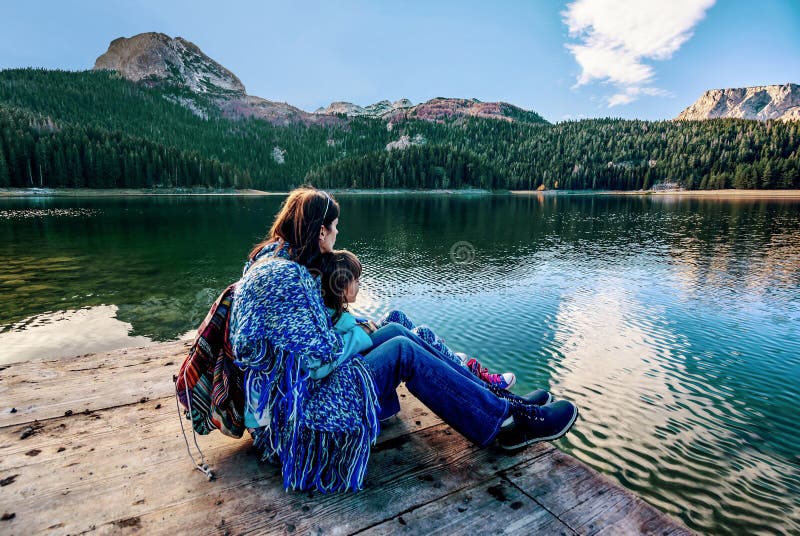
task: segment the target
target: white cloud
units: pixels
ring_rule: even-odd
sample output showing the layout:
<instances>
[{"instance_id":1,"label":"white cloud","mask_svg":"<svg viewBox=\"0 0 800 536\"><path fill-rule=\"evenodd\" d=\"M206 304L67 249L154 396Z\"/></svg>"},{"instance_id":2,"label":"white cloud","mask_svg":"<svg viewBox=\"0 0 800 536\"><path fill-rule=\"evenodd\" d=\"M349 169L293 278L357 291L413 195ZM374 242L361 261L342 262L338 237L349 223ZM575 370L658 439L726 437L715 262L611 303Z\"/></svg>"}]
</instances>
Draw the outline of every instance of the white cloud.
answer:
<instances>
[{"instance_id":1,"label":"white cloud","mask_svg":"<svg viewBox=\"0 0 800 536\"><path fill-rule=\"evenodd\" d=\"M608 107L631 103L642 95L668 95L665 91L652 86L655 75L653 67L644 63L644 60L668 60L692 35L692 30L705 16L707 10L714 4L714 0L577 0L567 5L562 15L570 36L579 42L566 44L582 69L575 87L598 81L616 86L619 92L607 99Z\"/></svg>"},{"instance_id":2,"label":"white cloud","mask_svg":"<svg viewBox=\"0 0 800 536\"><path fill-rule=\"evenodd\" d=\"M672 94L665 90L653 87L625 86L621 92L613 95L607 99L606 103L609 108L619 105L627 104L634 101L641 95L654 96L669 96Z\"/></svg>"},{"instance_id":3,"label":"white cloud","mask_svg":"<svg viewBox=\"0 0 800 536\"><path fill-rule=\"evenodd\" d=\"M609 108L620 105L628 104L637 98L627 93L617 93L608 98L607 104Z\"/></svg>"}]
</instances>

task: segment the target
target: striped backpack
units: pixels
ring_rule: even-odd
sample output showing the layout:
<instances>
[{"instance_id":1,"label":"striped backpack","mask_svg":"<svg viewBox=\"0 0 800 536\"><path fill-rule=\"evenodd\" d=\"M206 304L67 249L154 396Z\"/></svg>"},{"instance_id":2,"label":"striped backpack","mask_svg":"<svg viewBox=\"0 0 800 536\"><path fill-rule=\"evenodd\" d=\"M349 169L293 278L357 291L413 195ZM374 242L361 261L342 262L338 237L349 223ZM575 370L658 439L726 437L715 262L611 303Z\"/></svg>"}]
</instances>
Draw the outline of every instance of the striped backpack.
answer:
<instances>
[{"instance_id":1,"label":"striped backpack","mask_svg":"<svg viewBox=\"0 0 800 536\"><path fill-rule=\"evenodd\" d=\"M224 290L211 307L206 317L198 329L198 333L177 375L173 377L176 389L176 400L186 419L191 420L194 443L200 455L200 463L196 462L190 449L181 418L181 425L189 454L197 467L211 480L213 476L197 443L194 433L204 435L216 429L229 437L241 438L244 431L244 405L243 374L235 364L228 336L228 324L235 283Z\"/></svg>"}]
</instances>

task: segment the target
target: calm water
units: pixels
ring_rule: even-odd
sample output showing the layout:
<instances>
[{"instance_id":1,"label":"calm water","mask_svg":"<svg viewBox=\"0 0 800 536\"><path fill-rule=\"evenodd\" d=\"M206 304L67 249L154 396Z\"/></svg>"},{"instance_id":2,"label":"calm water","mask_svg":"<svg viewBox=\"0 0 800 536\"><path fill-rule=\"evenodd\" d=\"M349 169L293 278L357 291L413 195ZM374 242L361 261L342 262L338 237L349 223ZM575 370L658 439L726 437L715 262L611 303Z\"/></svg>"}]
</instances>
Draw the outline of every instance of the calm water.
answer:
<instances>
[{"instance_id":1,"label":"calm water","mask_svg":"<svg viewBox=\"0 0 800 536\"><path fill-rule=\"evenodd\" d=\"M514 370L519 377L518 393L541 385L581 406L581 418L559 447L606 474L697 531L717 533L800 533L800 454L797 409L800 404L800 203L793 201L726 201L604 196L343 196L338 246L357 252L366 266L357 310L375 319L391 308L401 308L417 321L432 326L456 349L470 352L495 369ZM239 275L245 253L264 233L282 198L199 197L107 199L0 199L0 363L56 357L180 337L198 325L216 294Z\"/></svg>"}]
</instances>

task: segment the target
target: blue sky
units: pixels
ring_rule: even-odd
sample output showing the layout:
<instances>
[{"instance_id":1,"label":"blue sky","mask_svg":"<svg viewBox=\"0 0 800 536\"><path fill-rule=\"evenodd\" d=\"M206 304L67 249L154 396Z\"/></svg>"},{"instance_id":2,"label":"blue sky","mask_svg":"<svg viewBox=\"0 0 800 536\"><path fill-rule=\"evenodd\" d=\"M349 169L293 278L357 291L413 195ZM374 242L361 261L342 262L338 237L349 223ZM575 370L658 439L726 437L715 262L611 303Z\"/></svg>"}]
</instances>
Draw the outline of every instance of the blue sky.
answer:
<instances>
[{"instance_id":1,"label":"blue sky","mask_svg":"<svg viewBox=\"0 0 800 536\"><path fill-rule=\"evenodd\" d=\"M384 99L410 98L415 104L437 96L472 97L485 101L505 101L536 111L552 122L589 117L671 119L697 99L705 89L800 82L800 0L603 0L491 2L447 1L228 2L190 1L31 1L0 3L0 68L33 67L73 70L90 69L112 39L148 31L158 31L190 40L240 78L251 94L312 110L340 99L364 105Z\"/></svg>"}]
</instances>

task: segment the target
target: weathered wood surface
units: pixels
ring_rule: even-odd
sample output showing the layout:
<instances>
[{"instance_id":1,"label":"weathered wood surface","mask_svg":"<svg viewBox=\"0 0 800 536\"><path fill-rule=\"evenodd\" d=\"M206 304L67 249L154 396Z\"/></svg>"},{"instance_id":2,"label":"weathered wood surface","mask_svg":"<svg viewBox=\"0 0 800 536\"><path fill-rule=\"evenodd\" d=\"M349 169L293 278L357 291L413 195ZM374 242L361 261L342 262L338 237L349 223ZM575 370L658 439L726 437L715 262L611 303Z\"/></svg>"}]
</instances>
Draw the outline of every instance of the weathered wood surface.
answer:
<instances>
[{"instance_id":1,"label":"weathered wood surface","mask_svg":"<svg viewBox=\"0 0 800 536\"><path fill-rule=\"evenodd\" d=\"M104 409L139 401L143 398L163 397L172 392L172 375L176 373L186 354L191 341L180 341L151 347L119 350L107 353L91 354L62 360L13 364L0 367L0 399L5 411L0 411L0 426L4 426L62 416L68 411L75 413ZM16 413L9 413L9 408L16 408Z\"/></svg>"},{"instance_id":2,"label":"weathered wood surface","mask_svg":"<svg viewBox=\"0 0 800 536\"><path fill-rule=\"evenodd\" d=\"M477 448L452 430L403 389L403 411L384 430L373 451L364 490L356 494L332 494L284 492L277 468L259 461L248 439L234 440L217 433L197 438L217 477L209 483L200 472L193 470L186 451L175 404L172 379L186 350L186 343L180 342L54 361L9 365L0 372L0 534L140 533L145 534L193 533L208 534L270 533L285 534L490 533L529 534L689 534L688 530L625 490L550 445L538 445L513 455Z\"/></svg>"}]
</instances>

